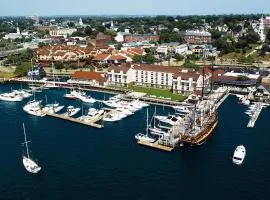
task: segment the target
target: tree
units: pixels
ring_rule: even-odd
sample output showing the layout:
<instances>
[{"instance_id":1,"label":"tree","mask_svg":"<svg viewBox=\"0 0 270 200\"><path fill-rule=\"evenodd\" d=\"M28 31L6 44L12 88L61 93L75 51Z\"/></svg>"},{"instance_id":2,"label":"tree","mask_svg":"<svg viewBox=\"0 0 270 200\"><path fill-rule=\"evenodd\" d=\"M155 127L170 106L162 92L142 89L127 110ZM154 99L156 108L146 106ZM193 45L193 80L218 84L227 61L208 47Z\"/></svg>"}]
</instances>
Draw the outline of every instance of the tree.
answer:
<instances>
[{"instance_id":1,"label":"tree","mask_svg":"<svg viewBox=\"0 0 270 200\"><path fill-rule=\"evenodd\" d=\"M143 56L139 55L134 55L132 59L133 63L142 63L143 59Z\"/></svg>"},{"instance_id":2,"label":"tree","mask_svg":"<svg viewBox=\"0 0 270 200\"><path fill-rule=\"evenodd\" d=\"M184 58L184 56L177 53L176 53L174 58L175 58L177 62L182 61Z\"/></svg>"},{"instance_id":3,"label":"tree","mask_svg":"<svg viewBox=\"0 0 270 200\"><path fill-rule=\"evenodd\" d=\"M100 25L95 29L99 32L103 32L103 34L106 30L106 28L104 26Z\"/></svg>"},{"instance_id":4,"label":"tree","mask_svg":"<svg viewBox=\"0 0 270 200\"><path fill-rule=\"evenodd\" d=\"M90 26L86 26L84 32L84 34L89 36L92 35L93 32L91 27Z\"/></svg>"},{"instance_id":5,"label":"tree","mask_svg":"<svg viewBox=\"0 0 270 200\"><path fill-rule=\"evenodd\" d=\"M39 48L46 46L49 46L49 44L43 42L39 42L38 45Z\"/></svg>"},{"instance_id":6,"label":"tree","mask_svg":"<svg viewBox=\"0 0 270 200\"><path fill-rule=\"evenodd\" d=\"M54 63L55 70L56 69L63 69L65 67L63 63L58 61Z\"/></svg>"}]
</instances>

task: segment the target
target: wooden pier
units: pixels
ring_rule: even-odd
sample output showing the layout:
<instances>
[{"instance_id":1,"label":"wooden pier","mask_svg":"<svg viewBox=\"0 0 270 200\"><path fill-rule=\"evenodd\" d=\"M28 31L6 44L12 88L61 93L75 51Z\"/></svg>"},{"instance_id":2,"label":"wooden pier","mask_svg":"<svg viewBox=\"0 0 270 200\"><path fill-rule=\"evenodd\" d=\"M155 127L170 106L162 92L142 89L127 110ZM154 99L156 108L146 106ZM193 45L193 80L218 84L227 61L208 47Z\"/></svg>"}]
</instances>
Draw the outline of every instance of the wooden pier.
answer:
<instances>
[{"instance_id":1,"label":"wooden pier","mask_svg":"<svg viewBox=\"0 0 270 200\"><path fill-rule=\"evenodd\" d=\"M49 116L56 118L62 119L68 121L77 123L88 126L96 128L103 128L103 125L95 123L99 121L103 118L103 115L102 115L90 122L85 122L82 120L80 120L77 118L70 117L66 115L62 114L58 114L54 113L46 112L46 115Z\"/></svg>"},{"instance_id":2,"label":"wooden pier","mask_svg":"<svg viewBox=\"0 0 270 200\"><path fill-rule=\"evenodd\" d=\"M257 108L255 108L254 113L250 118L250 120L248 124L247 123L247 128L252 128L254 127L257 120L261 112L263 107L261 103L256 103L255 106L256 104Z\"/></svg>"},{"instance_id":3,"label":"wooden pier","mask_svg":"<svg viewBox=\"0 0 270 200\"><path fill-rule=\"evenodd\" d=\"M165 151L170 152L174 149L173 147L165 146L158 143L158 141L157 141L153 143L152 143L145 141L137 141L138 144L145 146L150 147L161 150Z\"/></svg>"}]
</instances>

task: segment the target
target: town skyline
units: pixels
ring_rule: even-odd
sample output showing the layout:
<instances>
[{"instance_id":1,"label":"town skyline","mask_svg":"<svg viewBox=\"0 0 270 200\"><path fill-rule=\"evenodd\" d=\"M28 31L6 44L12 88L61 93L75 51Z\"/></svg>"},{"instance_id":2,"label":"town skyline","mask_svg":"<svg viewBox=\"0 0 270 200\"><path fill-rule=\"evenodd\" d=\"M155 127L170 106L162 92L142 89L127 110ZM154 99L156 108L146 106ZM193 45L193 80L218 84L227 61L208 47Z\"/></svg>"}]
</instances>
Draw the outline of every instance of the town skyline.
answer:
<instances>
[{"instance_id":1,"label":"town skyline","mask_svg":"<svg viewBox=\"0 0 270 200\"><path fill-rule=\"evenodd\" d=\"M8 1L2 2L1 16L22 16L29 15L48 16L77 15L97 16L104 15L140 15L144 16L167 15L212 15L235 14L256 14L261 13L263 14L270 13L270 2L266 0L249 1L248 4L246 1L242 0L236 2L232 0L217 2L213 0L206 0L203 4L198 0L191 0L187 2L172 0L167 0L166 3L157 3L153 0L146 1L140 0L136 1L136 4L128 4L123 0L117 0L113 2L109 1L102 2L96 2L84 0L75 1L77 2L60 0L56 2L51 0L46 1L42 1L37 4L32 0L27 0L22 6L18 0L12 0Z\"/></svg>"}]
</instances>

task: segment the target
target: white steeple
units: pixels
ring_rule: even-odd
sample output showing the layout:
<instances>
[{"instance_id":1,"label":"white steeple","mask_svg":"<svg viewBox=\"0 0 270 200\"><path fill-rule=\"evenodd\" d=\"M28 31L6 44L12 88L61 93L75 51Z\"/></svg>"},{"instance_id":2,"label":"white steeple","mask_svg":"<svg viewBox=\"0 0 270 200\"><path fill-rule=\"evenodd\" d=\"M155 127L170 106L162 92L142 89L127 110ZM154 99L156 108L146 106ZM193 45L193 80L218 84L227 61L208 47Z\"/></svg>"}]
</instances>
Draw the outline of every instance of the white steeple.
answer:
<instances>
[{"instance_id":1,"label":"white steeple","mask_svg":"<svg viewBox=\"0 0 270 200\"><path fill-rule=\"evenodd\" d=\"M261 17L259 27L258 33L260 37L260 39L263 43L264 42L266 37L264 33L264 19L262 15L262 19Z\"/></svg>"},{"instance_id":2,"label":"white steeple","mask_svg":"<svg viewBox=\"0 0 270 200\"><path fill-rule=\"evenodd\" d=\"M17 34L20 35L21 34L20 31L19 27L17 25Z\"/></svg>"},{"instance_id":3,"label":"white steeple","mask_svg":"<svg viewBox=\"0 0 270 200\"><path fill-rule=\"evenodd\" d=\"M82 26L83 26L82 18L80 18L79 21L79 25Z\"/></svg>"}]
</instances>

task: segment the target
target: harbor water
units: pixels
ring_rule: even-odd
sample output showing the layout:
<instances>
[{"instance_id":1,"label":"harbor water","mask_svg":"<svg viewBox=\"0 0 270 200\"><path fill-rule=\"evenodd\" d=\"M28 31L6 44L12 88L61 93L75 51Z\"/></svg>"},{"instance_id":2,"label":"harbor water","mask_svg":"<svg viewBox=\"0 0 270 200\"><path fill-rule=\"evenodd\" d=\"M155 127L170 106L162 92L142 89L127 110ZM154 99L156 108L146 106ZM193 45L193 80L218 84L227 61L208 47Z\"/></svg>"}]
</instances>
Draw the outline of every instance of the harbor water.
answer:
<instances>
[{"instance_id":1,"label":"harbor water","mask_svg":"<svg viewBox=\"0 0 270 200\"><path fill-rule=\"evenodd\" d=\"M0 133L1 137L0 144L1 155L0 176L0 199L26 199L30 200L43 199L89 199L93 200L100 199L135 200L158 199L270 199L269 185L270 181L270 147L269 143L270 139L269 124L270 108L263 109L253 129L246 128L249 118L244 112L248 107L238 104L236 96L230 96L219 108L219 124L214 134L202 145L198 147L184 147L177 149L170 153L144 147L137 144L134 138L136 133L145 131L146 123L146 109L139 111L134 115L115 123L104 123L104 128L100 129L92 128L83 125L48 117L41 118L29 115L21 109L27 101L19 102L0 102ZM35 95L36 99L45 101L46 94L48 103L58 102L66 106L71 105L82 107L85 112L90 106L103 107L99 102L94 105L82 105L81 101L64 99L65 89L44 90L44 91ZM26 126L26 130L30 145L31 155L42 166L42 171L36 175L29 174L25 169L22 163L23 141L22 121ZM247 155L242 166L237 166L232 163L232 157L235 147L241 144L246 147ZM101 100L107 99L112 95L95 92L87 92L94 97ZM173 113L172 109L157 105L156 109L159 114ZM12 88L20 88L20 85L0 85L1 92L8 92ZM149 106L150 116L154 112L155 106Z\"/></svg>"}]
</instances>

